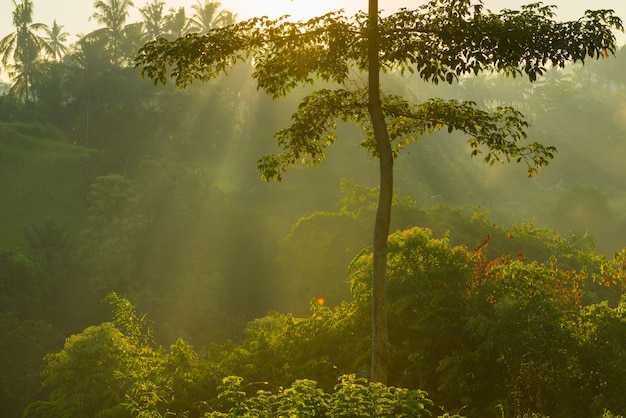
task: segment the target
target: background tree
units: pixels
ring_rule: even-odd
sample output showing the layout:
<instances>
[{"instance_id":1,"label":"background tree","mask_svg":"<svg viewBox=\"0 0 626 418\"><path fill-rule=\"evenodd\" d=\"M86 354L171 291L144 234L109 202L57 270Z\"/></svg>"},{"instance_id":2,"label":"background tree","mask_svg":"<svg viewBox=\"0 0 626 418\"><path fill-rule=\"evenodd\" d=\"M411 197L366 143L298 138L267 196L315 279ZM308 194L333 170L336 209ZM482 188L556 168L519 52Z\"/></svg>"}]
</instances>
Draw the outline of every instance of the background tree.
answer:
<instances>
[{"instance_id":1,"label":"background tree","mask_svg":"<svg viewBox=\"0 0 626 418\"><path fill-rule=\"evenodd\" d=\"M221 3L217 1L205 0L202 3L201 0L196 0L196 2L191 6L194 12L189 22L189 28L190 32L196 32L199 34L205 34L211 29L235 23L235 15L231 12L221 8Z\"/></svg>"},{"instance_id":2,"label":"background tree","mask_svg":"<svg viewBox=\"0 0 626 418\"><path fill-rule=\"evenodd\" d=\"M94 6L97 11L90 17L98 23L105 26L92 33L91 36L103 36L106 40L110 49L111 59L114 64L118 65L122 57L122 47L126 36L125 29L130 7L134 6L132 0L98 0L94 2Z\"/></svg>"},{"instance_id":3,"label":"background tree","mask_svg":"<svg viewBox=\"0 0 626 418\"><path fill-rule=\"evenodd\" d=\"M74 99L71 104L76 109L72 112L73 118L71 122L72 130L72 138L74 142L88 147L92 146L92 119L99 111L98 94L104 87L99 81L106 74L114 70L106 49L105 40L90 34L81 38L76 44L70 58L73 82L68 85Z\"/></svg>"},{"instance_id":4,"label":"background tree","mask_svg":"<svg viewBox=\"0 0 626 418\"><path fill-rule=\"evenodd\" d=\"M536 143L521 145L527 124L519 112L509 107L488 111L478 109L475 103L436 99L413 105L400 96L381 95L379 74L382 69L418 71L423 80L453 82L463 75L491 71L501 71L510 75L525 74L532 82L545 72L547 66L563 66L568 62L602 57L615 50L615 39L611 29L622 28L621 20L608 11L588 11L584 17L574 22L555 22L552 8L536 4L523 7L521 11L504 10L498 14L484 11L482 4L463 1L433 0L415 10L404 9L386 18L380 18L377 0L369 0L369 13L359 13L351 19L338 12L296 23L284 19L257 18L172 42L160 39L147 44L140 52L136 63L143 68L142 73L157 82L166 83L170 70L178 86L184 87L194 79L208 80L231 68L234 63L252 55L255 68L253 75L259 86L275 98L283 96L301 83L312 83L315 77L335 84L338 88L318 90L304 98L293 118L293 124L275 135L284 152L260 159L259 166L264 178L280 180L285 169L299 161L309 165L317 165L324 159L326 148L336 141L335 120L352 121L363 126L367 133L362 146L380 161L380 193L374 231L372 313L372 380L385 382L387 378L386 274L387 248L393 190L393 159L406 143L443 128L468 134L473 156L483 154L485 163L514 160L527 162L529 177L547 163L556 149ZM369 73L367 87L354 89L348 87L351 71L355 68Z\"/></svg>"},{"instance_id":5,"label":"background tree","mask_svg":"<svg viewBox=\"0 0 626 418\"><path fill-rule=\"evenodd\" d=\"M154 0L150 3L147 3L143 8L138 8L143 18L143 32L144 40L151 40L163 35L164 33L166 21L164 10L165 2L161 0Z\"/></svg>"},{"instance_id":6,"label":"background tree","mask_svg":"<svg viewBox=\"0 0 626 418\"><path fill-rule=\"evenodd\" d=\"M35 32L47 29L46 24L38 23L33 23L33 2L30 0L23 0L20 4L13 0L15 8L12 15L12 21L16 31L6 36L0 40L0 52L2 55L2 64L6 69L9 64L9 59L13 60L12 70L8 72L15 82L13 89L15 93L23 97L27 103L30 99L29 89L35 64L39 57L41 52L44 51L48 54L54 55L53 51L45 40Z\"/></svg>"},{"instance_id":7,"label":"background tree","mask_svg":"<svg viewBox=\"0 0 626 418\"><path fill-rule=\"evenodd\" d=\"M40 320L22 319L17 313L5 312L0 312L0 330L3 336L3 341L0 345L0 365L3 371L0 375L0 400L3 406L3 414L8 417L17 417L22 415L24 407L35 399L39 384L39 378L44 366L43 357L52 350L57 350L62 338L52 326Z\"/></svg>"},{"instance_id":8,"label":"background tree","mask_svg":"<svg viewBox=\"0 0 626 418\"><path fill-rule=\"evenodd\" d=\"M165 22L166 38L171 39L175 39L181 37L185 35L189 29L189 19L187 18L186 11L185 7L179 7L178 9L170 8L168 13L165 18Z\"/></svg>"},{"instance_id":9,"label":"background tree","mask_svg":"<svg viewBox=\"0 0 626 418\"><path fill-rule=\"evenodd\" d=\"M53 59L59 61L69 52L69 48L66 45L67 39L70 33L63 31L63 25L58 25L56 20L54 20L52 26L44 29L46 33L46 37L44 39L49 47Z\"/></svg>"}]
</instances>

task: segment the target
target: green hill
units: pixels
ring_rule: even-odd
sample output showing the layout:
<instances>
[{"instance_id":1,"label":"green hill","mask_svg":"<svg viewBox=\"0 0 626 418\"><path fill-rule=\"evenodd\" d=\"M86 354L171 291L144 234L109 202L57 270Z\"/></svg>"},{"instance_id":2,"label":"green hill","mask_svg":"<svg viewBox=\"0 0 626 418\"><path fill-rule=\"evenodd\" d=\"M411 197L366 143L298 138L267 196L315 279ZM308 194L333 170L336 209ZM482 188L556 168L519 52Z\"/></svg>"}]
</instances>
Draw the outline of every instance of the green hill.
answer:
<instances>
[{"instance_id":1,"label":"green hill","mask_svg":"<svg viewBox=\"0 0 626 418\"><path fill-rule=\"evenodd\" d=\"M90 151L84 148L66 143L62 134L53 126L16 123L0 123L0 246L21 244L24 239L23 228L49 220L69 226L82 217L85 204L86 191L93 177L85 173L94 172L92 155Z\"/></svg>"}]
</instances>

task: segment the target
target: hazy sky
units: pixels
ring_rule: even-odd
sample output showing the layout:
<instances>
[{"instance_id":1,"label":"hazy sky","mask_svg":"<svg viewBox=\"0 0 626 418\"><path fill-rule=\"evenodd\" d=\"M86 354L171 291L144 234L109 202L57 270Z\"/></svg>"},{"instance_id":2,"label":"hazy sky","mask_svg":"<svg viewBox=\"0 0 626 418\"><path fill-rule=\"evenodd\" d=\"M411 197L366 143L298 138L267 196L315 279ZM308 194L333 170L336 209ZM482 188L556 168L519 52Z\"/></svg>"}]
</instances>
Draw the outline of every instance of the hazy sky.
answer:
<instances>
[{"instance_id":1,"label":"hazy sky","mask_svg":"<svg viewBox=\"0 0 626 418\"><path fill-rule=\"evenodd\" d=\"M221 0L223 7L233 11L238 14L239 19L244 19L255 16L266 15L273 17L284 14L289 14L296 18L303 18L342 8L350 14L367 7L367 0ZM93 0L33 0L34 6L34 21L50 25L54 19L72 35L70 41L75 41L78 33L88 33L97 27L95 22L88 19L94 13ZM605 8L614 9L619 16L626 20L626 0L545 0L544 3L557 5L559 18L566 19L578 18L587 9L596 9ZM0 38L13 31L12 22L13 0L0 0ZM425 2L424 0L379 0L381 8L389 12L394 11L401 7L406 7L410 8ZM486 7L496 11L504 8L517 8L521 5L531 3L536 0L485 0ZM191 15L191 6L196 0L166 0L167 8L185 6ZM139 7L144 6L149 0L134 0L134 4ZM128 21L136 21L140 19L136 10Z\"/></svg>"}]
</instances>

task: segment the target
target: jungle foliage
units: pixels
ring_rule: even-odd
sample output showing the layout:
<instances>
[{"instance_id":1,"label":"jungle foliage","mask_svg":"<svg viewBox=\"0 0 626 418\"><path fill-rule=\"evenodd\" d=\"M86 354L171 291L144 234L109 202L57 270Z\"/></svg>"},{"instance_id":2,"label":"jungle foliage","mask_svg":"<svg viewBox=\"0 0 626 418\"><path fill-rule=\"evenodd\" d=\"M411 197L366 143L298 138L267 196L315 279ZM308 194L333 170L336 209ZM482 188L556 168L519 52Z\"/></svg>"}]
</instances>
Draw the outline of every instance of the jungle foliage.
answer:
<instances>
[{"instance_id":1,"label":"jungle foliage","mask_svg":"<svg viewBox=\"0 0 626 418\"><path fill-rule=\"evenodd\" d=\"M449 133L456 131L467 134L472 156L483 154L484 163L513 160L526 162L529 177L546 165L557 149L536 142L525 144L527 123L519 111L509 106L499 106L486 111L477 107L475 102L430 98L413 104L404 97L386 93L380 81L380 71L417 72L422 80L435 83L444 80L451 84L460 77L487 72L500 72L508 76L524 75L533 83L550 67L561 67L614 53L616 48L613 30L623 30L621 19L609 10L588 11L577 21L558 22L552 9L539 3L522 6L520 11L504 10L498 13L484 10L482 2L432 0L412 10L402 9L386 17L381 17L378 0L368 0L368 10L349 18L340 11L303 21L289 22L286 16L273 20L264 16L210 30L201 36L190 35L173 41L160 37L141 48L137 60L144 76L164 84L173 77L177 86L185 87L195 80L207 81L229 71L238 61L251 62L255 84L275 99L288 94L298 85L311 84L316 78L334 85L331 89L322 88L305 97L292 117L292 124L275 135L282 152L261 158L257 164L263 177L280 181L285 170L299 161L308 165L318 165L325 157L327 148L335 142L335 121L354 122L366 133L362 146L379 161L379 197L373 231L372 327L371 380L387 384L389 361L387 313L387 255L392 206L394 161L404 144L446 127ZM367 72L367 84L357 89L349 79L352 71Z\"/></svg>"},{"instance_id":2,"label":"jungle foliage","mask_svg":"<svg viewBox=\"0 0 626 418\"><path fill-rule=\"evenodd\" d=\"M389 72L381 76L391 92L417 102L432 96L474 102L482 109L513 105L526 117L528 139L560 150L539 178L528 179L513 168L495 164L488 168L466 158L471 149L461 137L441 131L406 145L397 157L391 247L391 355L390 386L368 384L370 245L377 193L376 166L359 148L367 136L349 125L337 122L337 140L322 167L308 171L295 166L280 186L260 182L254 166L259 157L279 152L272 135L287 126L301 99L326 82L295 89L289 98L276 102L254 88L246 62L233 68L229 77L178 91L167 86L156 90L129 66L135 50L124 47L124 58L114 64L106 39L89 36L73 45L62 60L39 61L30 75L29 101L5 85L0 101L0 402L5 416L36 416L238 416L246 411L271 414L298 409L334 416L372 413L373 403L442 415L446 411L470 417L498 416L609 417L624 415L624 327L623 276L626 199L622 157L624 153L625 51L619 48L614 58L546 72L536 83L489 74L459 79L455 86L426 84L417 74ZM345 410L347 400L353 407L356 399L363 410Z\"/></svg>"},{"instance_id":3,"label":"jungle foliage","mask_svg":"<svg viewBox=\"0 0 626 418\"><path fill-rule=\"evenodd\" d=\"M275 312L249 323L242 343L213 344L198 352L182 338L166 349L156 343L145 314L139 314L129 301L113 293L107 298L115 308L115 321L90 327L66 340L63 350L46 356L44 387L50 392L48 398L30 405L28 416L72 415L115 416L272 416L290 411L309 416L427 416L441 414L443 408L470 417L483 417L501 410L505 416L522 416L528 412L554 417L600 417L607 410L623 413L626 407L620 387L626 382L623 329L626 318L626 300L623 296L625 254L610 261L575 250L560 237L546 238L531 230L519 231L520 237L562 252L544 261L531 260L519 255L486 256L487 242L475 250L451 245L449 236L435 239L429 229L411 228L390 235L390 339L392 350L391 387L365 381L368 369L371 251L365 251L350 265L352 299L330 308L311 300L309 315L300 317ZM600 287L617 302L585 303L582 296Z\"/></svg>"}]
</instances>

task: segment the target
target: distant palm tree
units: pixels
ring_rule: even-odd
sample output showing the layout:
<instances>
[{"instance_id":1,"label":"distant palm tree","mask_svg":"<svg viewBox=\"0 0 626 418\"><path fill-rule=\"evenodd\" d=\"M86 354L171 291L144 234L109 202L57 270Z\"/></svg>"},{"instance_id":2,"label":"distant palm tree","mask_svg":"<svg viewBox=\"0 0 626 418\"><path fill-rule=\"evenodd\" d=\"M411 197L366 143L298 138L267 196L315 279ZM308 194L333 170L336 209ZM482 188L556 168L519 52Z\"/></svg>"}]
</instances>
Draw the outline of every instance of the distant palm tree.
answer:
<instances>
[{"instance_id":1,"label":"distant palm tree","mask_svg":"<svg viewBox=\"0 0 626 418\"><path fill-rule=\"evenodd\" d=\"M8 74L11 79L13 83L9 89L9 93L17 97L23 97L25 101L28 101L29 92L30 90L28 80L29 77L32 77L32 70L28 71L24 71L23 65L18 64L8 64L6 67Z\"/></svg>"},{"instance_id":2,"label":"distant palm tree","mask_svg":"<svg viewBox=\"0 0 626 418\"><path fill-rule=\"evenodd\" d=\"M63 25L58 25L55 19L52 26L45 29L47 36L44 38L53 54L53 58L58 61L59 61L69 52L69 48L65 44L70 33L63 31Z\"/></svg>"},{"instance_id":3,"label":"distant palm tree","mask_svg":"<svg viewBox=\"0 0 626 418\"><path fill-rule=\"evenodd\" d=\"M178 9L170 8L168 13L165 17L165 32L164 36L170 40L172 40L183 36L188 33L189 29L190 22L186 15L186 11L184 7L179 7Z\"/></svg>"},{"instance_id":4,"label":"distant palm tree","mask_svg":"<svg viewBox=\"0 0 626 418\"><path fill-rule=\"evenodd\" d=\"M125 30L126 26L125 24L129 14L129 8L134 6L133 0L98 0L93 3L96 11L90 18L105 26L97 30L89 36L96 37L103 37L107 42L110 51L112 62L117 65L120 64L122 47L124 43L126 35Z\"/></svg>"},{"instance_id":5,"label":"distant palm tree","mask_svg":"<svg viewBox=\"0 0 626 418\"><path fill-rule=\"evenodd\" d=\"M190 23L191 31L203 34L214 28L228 25L229 24L234 23L236 15L231 12L221 9L221 3L217 1L205 0L203 4L200 0L196 0L196 3L191 6L194 11Z\"/></svg>"},{"instance_id":6,"label":"distant palm tree","mask_svg":"<svg viewBox=\"0 0 626 418\"><path fill-rule=\"evenodd\" d=\"M227 26L236 23L237 18L237 14L229 10L223 10L222 13L221 26Z\"/></svg>"},{"instance_id":7,"label":"distant palm tree","mask_svg":"<svg viewBox=\"0 0 626 418\"><path fill-rule=\"evenodd\" d=\"M143 22L136 22L125 25L124 29L124 36L122 44L120 46L119 55L125 58L129 63L133 61L139 49L145 44L143 26L144 28Z\"/></svg>"},{"instance_id":8,"label":"distant palm tree","mask_svg":"<svg viewBox=\"0 0 626 418\"><path fill-rule=\"evenodd\" d=\"M153 0L152 2L147 4L139 10L143 18L143 32L144 40L150 40L164 35L166 22L167 23L164 11L165 2L161 0Z\"/></svg>"},{"instance_id":9,"label":"distant palm tree","mask_svg":"<svg viewBox=\"0 0 626 418\"><path fill-rule=\"evenodd\" d=\"M12 88L11 91L24 98L25 101L30 101L29 90L34 67L42 51L50 55L54 54L45 39L34 33L39 30L44 30L48 27L45 24L32 22L33 12L33 5L32 0L22 0L21 4L13 0L15 8L12 15L13 25L16 29L16 31L6 36L0 40L0 53L2 57L1 61L4 68L9 69L9 74L15 83ZM9 64L9 59L13 59L13 63Z\"/></svg>"}]
</instances>

